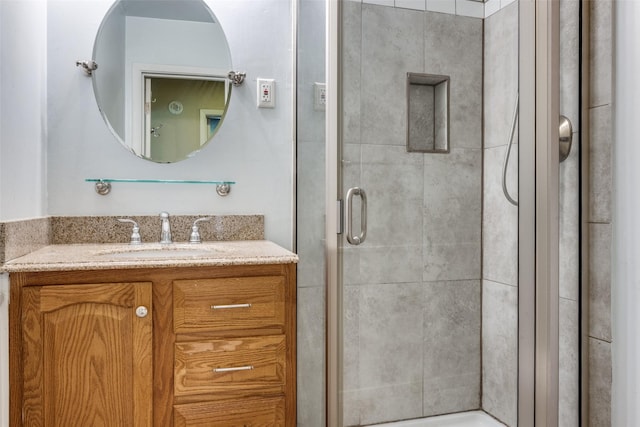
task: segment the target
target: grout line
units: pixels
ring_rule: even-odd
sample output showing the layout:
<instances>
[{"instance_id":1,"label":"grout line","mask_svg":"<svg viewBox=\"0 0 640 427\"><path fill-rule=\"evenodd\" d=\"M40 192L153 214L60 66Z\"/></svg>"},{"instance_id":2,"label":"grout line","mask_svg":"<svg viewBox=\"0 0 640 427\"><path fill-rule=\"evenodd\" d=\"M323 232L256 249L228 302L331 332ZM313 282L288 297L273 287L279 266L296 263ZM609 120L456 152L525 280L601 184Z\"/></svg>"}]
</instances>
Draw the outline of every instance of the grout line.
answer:
<instances>
[{"instance_id":1,"label":"grout line","mask_svg":"<svg viewBox=\"0 0 640 427\"><path fill-rule=\"evenodd\" d=\"M486 278L482 278L481 281L488 281L496 284L518 288L518 284L512 284L506 283L499 281L491 279Z\"/></svg>"},{"instance_id":2,"label":"grout line","mask_svg":"<svg viewBox=\"0 0 640 427\"><path fill-rule=\"evenodd\" d=\"M610 340L603 339L589 335L588 334L588 338L591 339L605 343L612 344L612 341Z\"/></svg>"},{"instance_id":3,"label":"grout line","mask_svg":"<svg viewBox=\"0 0 640 427\"><path fill-rule=\"evenodd\" d=\"M611 103L606 103L598 105L590 106L587 108L590 110L603 107L611 106Z\"/></svg>"}]
</instances>

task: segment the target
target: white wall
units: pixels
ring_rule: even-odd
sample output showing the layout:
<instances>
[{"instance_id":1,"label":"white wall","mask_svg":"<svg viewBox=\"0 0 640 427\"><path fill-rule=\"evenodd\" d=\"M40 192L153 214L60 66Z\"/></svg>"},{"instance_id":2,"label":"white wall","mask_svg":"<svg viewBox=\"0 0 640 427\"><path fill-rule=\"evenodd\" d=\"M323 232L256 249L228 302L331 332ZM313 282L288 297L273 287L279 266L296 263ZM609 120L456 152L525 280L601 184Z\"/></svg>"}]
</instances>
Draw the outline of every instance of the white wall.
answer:
<instances>
[{"instance_id":1,"label":"white wall","mask_svg":"<svg viewBox=\"0 0 640 427\"><path fill-rule=\"evenodd\" d=\"M292 247L293 162L292 47L291 20L292 9L290 0L207 0L228 37L234 69L248 72L244 86L233 89L228 114L214 141L203 149L197 157L173 164L157 164L134 157L118 144L105 125L97 108L90 79L74 66L76 59L88 59L91 55L95 35L103 16L111 5L111 0L49 0L48 15L48 118L49 122L48 155L48 198L50 215L116 215L155 214L165 209L172 214L265 214L266 237L288 248ZM228 197L222 198L216 195L214 186L190 185L114 184L111 194L105 197L95 194L92 184L83 181L91 177L167 179L220 179L237 181ZM256 109L256 77L273 78L277 81L276 109Z\"/></svg>"},{"instance_id":2,"label":"white wall","mask_svg":"<svg viewBox=\"0 0 640 427\"><path fill-rule=\"evenodd\" d=\"M637 364L640 359L640 336L637 331L640 324L640 263L640 228L637 221L640 216L640 196L638 192L640 153L638 138L640 131L639 111L637 101L640 96L640 53L637 48L637 42L640 38L640 3L635 1L615 1L615 96L614 128L615 132L614 154L613 269L612 300L612 347L613 370L612 401L612 426L640 426L640 369Z\"/></svg>"},{"instance_id":3,"label":"white wall","mask_svg":"<svg viewBox=\"0 0 640 427\"><path fill-rule=\"evenodd\" d=\"M46 2L37 0L20 1L16 0L0 0L0 221L46 216L46 196L45 192L46 168L45 160L46 152L46 51L47 47L46 34Z\"/></svg>"}]
</instances>

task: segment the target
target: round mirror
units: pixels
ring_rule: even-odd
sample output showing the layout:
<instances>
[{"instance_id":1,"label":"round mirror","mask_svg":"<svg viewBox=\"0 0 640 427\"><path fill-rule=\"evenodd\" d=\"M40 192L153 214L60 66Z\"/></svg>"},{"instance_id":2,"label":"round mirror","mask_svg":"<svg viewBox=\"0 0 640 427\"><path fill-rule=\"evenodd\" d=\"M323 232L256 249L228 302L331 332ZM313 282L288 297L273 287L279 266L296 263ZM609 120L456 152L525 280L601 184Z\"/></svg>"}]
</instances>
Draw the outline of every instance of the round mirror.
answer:
<instances>
[{"instance_id":1,"label":"round mirror","mask_svg":"<svg viewBox=\"0 0 640 427\"><path fill-rule=\"evenodd\" d=\"M137 156L159 163L177 162L193 155L209 142L222 124L231 92L231 86L227 76L232 67L229 48L224 32L214 14L202 0L117 0L103 19L95 40L93 58L98 67L92 73L94 91L99 108L107 125L122 145Z\"/></svg>"}]
</instances>

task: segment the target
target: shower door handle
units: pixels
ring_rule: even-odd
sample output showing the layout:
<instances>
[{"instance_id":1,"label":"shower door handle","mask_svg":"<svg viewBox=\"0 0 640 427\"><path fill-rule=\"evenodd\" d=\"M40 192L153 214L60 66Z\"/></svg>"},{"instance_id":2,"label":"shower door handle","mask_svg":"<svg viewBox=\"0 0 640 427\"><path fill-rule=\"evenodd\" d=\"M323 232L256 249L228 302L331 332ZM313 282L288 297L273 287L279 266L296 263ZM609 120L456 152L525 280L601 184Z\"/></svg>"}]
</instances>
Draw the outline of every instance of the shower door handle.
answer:
<instances>
[{"instance_id":1,"label":"shower door handle","mask_svg":"<svg viewBox=\"0 0 640 427\"><path fill-rule=\"evenodd\" d=\"M358 187L353 187L348 190L346 196L345 217L345 233L348 242L353 245L359 245L365 241L367 232L367 201L366 192L362 189ZM360 226L361 228L359 236L353 236L352 213L353 197L358 195L361 199Z\"/></svg>"}]
</instances>

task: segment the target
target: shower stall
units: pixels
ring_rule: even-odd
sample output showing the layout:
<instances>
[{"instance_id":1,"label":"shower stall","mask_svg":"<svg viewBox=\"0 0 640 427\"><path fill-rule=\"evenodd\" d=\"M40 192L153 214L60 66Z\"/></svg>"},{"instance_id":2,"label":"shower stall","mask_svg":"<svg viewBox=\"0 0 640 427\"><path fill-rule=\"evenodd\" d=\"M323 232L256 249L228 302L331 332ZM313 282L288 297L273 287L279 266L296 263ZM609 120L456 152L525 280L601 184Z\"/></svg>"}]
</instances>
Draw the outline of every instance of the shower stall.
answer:
<instances>
[{"instance_id":1,"label":"shower stall","mask_svg":"<svg viewBox=\"0 0 640 427\"><path fill-rule=\"evenodd\" d=\"M549 109L541 108L536 93L535 39L527 15L543 16L531 0L456 1L424 0L298 1L297 183L298 317L298 426L310 426L529 426L534 411L564 427L580 426L581 355L580 322L580 1L560 0L559 10L546 11L548 28L557 27L549 68L556 67L559 79L548 87ZM536 152L544 115L558 119L561 113L573 126L573 148L560 165L558 143L550 144L557 152ZM543 195L535 174L541 174L541 156L545 155L551 181L559 181L559 192ZM533 233L546 220L549 232L546 240ZM538 205L543 196L552 199L543 213ZM551 342L543 355L533 343ZM547 400L534 401L534 383L538 397L542 389ZM549 127L548 135L558 138L558 129ZM542 275L552 279L539 289Z\"/></svg>"}]
</instances>

